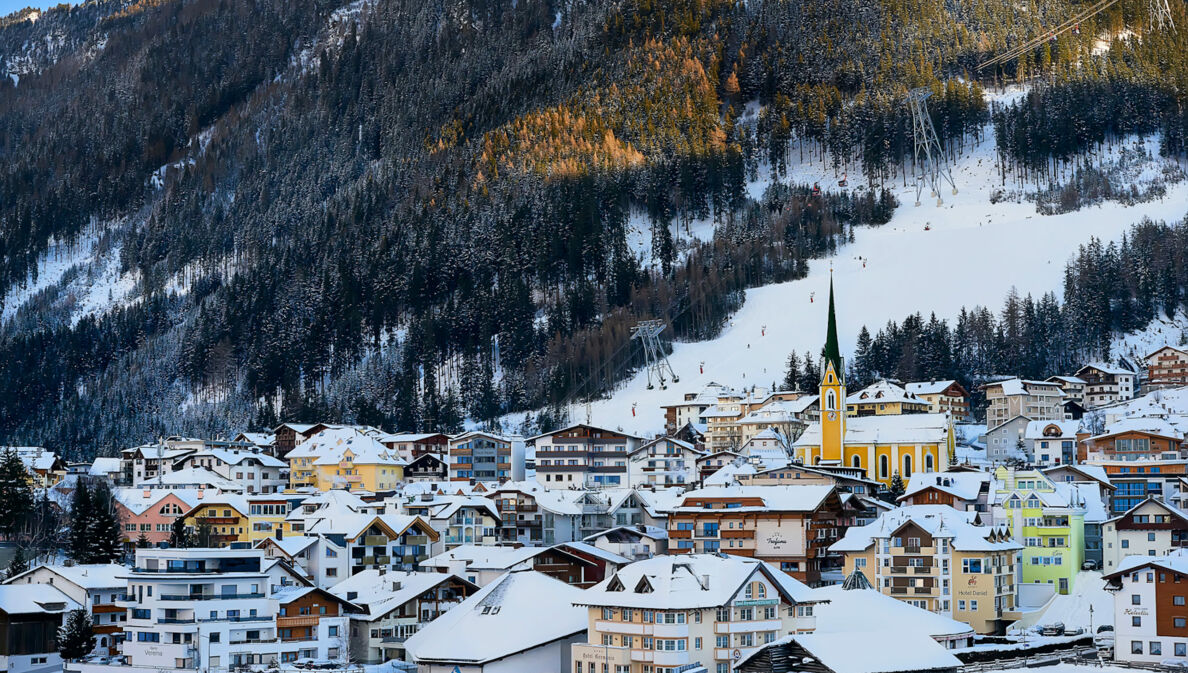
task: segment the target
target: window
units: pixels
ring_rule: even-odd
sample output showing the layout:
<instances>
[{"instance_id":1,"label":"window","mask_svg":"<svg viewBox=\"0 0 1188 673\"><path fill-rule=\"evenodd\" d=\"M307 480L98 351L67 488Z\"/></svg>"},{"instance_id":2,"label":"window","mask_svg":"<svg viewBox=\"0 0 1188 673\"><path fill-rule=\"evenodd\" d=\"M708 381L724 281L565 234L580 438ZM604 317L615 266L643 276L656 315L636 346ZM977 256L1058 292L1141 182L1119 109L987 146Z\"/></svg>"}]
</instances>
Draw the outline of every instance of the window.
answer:
<instances>
[{"instance_id":1,"label":"window","mask_svg":"<svg viewBox=\"0 0 1188 673\"><path fill-rule=\"evenodd\" d=\"M1188 625L1188 621L1183 617L1175 617L1173 620L1175 628L1185 628L1186 625Z\"/></svg>"},{"instance_id":2,"label":"window","mask_svg":"<svg viewBox=\"0 0 1188 673\"><path fill-rule=\"evenodd\" d=\"M1185 596L1173 596L1173 605L1180 606L1185 606Z\"/></svg>"},{"instance_id":3,"label":"window","mask_svg":"<svg viewBox=\"0 0 1188 673\"><path fill-rule=\"evenodd\" d=\"M889 460L886 455L882 455L879 459L879 474L880 478L886 479L888 476L888 470Z\"/></svg>"},{"instance_id":4,"label":"window","mask_svg":"<svg viewBox=\"0 0 1188 673\"><path fill-rule=\"evenodd\" d=\"M1131 594L1131 605L1141 605L1141 596L1137 594Z\"/></svg>"},{"instance_id":5,"label":"window","mask_svg":"<svg viewBox=\"0 0 1188 673\"><path fill-rule=\"evenodd\" d=\"M1132 627L1141 627L1141 616L1132 616Z\"/></svg>"},{"instance_id":6,"label":"window","mask_svg":"<svg viewBox=\"0 0 1188 673\"><path fill-rule=\"evenodd\" d=\"M1150 641L1149 646L1149 655L1161 655L1161 641Z\"/></svg>"},{"instance_id":7,"label":"window","mask_svg":"<svg viewBox=\"0 0 1188 673\"><path fill-rule=\"evenodd\" d=\"M1174 655L1178 657L1183 657L1188 656L1188 644L1181 642L1177 642L1174 646Z\"/></svg>"}]
</instances>

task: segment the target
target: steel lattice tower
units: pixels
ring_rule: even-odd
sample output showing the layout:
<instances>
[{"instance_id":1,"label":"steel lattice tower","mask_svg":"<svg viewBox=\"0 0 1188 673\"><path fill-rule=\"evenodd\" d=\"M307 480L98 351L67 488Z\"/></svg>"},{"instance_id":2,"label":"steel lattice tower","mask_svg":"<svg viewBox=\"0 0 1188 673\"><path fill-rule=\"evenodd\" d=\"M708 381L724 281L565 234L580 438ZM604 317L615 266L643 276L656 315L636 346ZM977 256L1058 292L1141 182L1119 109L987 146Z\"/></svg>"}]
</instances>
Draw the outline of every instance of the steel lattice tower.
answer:
<instances>
[{"instance_id":1,"label":"steel lattice tower","mask_svg":"<svg viewBox=\"0 0 1188 673\"><path fill-rule=\"evenodd\" d=\"M1152 26L1162 29L1170 28L1174 30L1175 26L1172 17L1168 0L1149 0L1149 16Z\"/></svg>"},{"instance_id":2,"label":"steel lattice tower","mask_svg":"<svg viewBox=\"0 0 1188 673\"><path fill-rule=\"evenodd\" d=\"M931 195L937 197L937 206L942 205L943 201L940 196L941 183L946 181L951 185L953 194L957 194L957 189L949 166L927 108L926 101L932 94L930 88L922 87L910 91L907 97L913 120L914 150L914 171L917 192L916 205L920 206L920 197L926 183L931 191Z\"/></svg>"},{"instance_id":3,"label":"steel lattice tower","mask_svg":"<svg viewBox=\"0 0 1188 673\"><path fill-rule=\"evenodd\" d=\"M661 320L648 320L637 323L632 330L632 339L642 341L648 375L648 389L653 389L653 376L662 389L666 389L666 376L674 382L678 382L679 378L672 369L662 348L658 337L665 328L665 323Z\"/></svg>"}]
</instances>

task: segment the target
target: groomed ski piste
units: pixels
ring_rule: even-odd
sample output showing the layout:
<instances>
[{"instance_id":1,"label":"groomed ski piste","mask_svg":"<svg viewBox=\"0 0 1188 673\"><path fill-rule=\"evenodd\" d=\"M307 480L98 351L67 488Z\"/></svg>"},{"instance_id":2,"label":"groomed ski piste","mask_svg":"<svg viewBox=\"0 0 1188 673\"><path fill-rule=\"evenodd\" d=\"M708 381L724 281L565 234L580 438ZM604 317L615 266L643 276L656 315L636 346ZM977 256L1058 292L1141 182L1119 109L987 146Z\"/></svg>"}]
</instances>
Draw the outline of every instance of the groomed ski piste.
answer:
<instances>
[{"instance_id":1,"label":"groomed ski piste","mask_svg":"<svg viewBox=\"0 0 1188 673\"><path fill-rule=\"evenodd\" d=\"M1082 245L1094 238L1114 242L1144 217L1175 222L1188 214L1188 181L1170 184L1164 198L1131 206L1111 201L1062 215L1040 215L1033 200L991 202L995 192L1035 191L1035 185L1003 184L997 165L994 133L989 125L983 139L957 159L952 170L959 194L942 193L942 207L925 192L920 206L915 206L915 184L888 183L901 203L887 225L857 227L853 242L839 246L835 256L811 261L807 278L748 290L743 307L731 317L717 338L704 342L674 343L669 360L680 381L648 390L646 372L640 369L606 399L570 406L570 419L650 437L663 431L662 405L678 402L685 392L695 392L712 383L734 387L769 386L782 379L789 351L819 353L824 341L826 307L830 277L835 285L839 334L844 356L851 355L862 325L874 333L890 320L898 321L915 312L953 320L963 307L986 306L997 312L1013 287L1020 295L1062 294L1064 266ZM820 184L823 190L838 190L835 171L819 164L795 166L783 183ZM1140 187L1170 162L1158 156L1158 137L1126 142L1127 147L1143 146L1154 155L1150 164L1132 176ZM505 427L518 428L525 415L515 414L505 418ZM1017 90L988 98L1003 102L1020 96ZM753 196L761 195L767 183L761 180L750 187ZM862 180L850 175L851 189Z\"/></svg>"}]
</instances>

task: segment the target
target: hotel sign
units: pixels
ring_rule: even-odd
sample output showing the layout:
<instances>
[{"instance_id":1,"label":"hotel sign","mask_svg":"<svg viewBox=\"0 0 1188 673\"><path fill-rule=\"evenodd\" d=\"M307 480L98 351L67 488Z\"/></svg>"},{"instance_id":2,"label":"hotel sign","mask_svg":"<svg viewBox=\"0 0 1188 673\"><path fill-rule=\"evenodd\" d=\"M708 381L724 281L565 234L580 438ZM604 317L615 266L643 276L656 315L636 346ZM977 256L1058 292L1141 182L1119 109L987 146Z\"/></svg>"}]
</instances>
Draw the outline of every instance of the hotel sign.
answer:
<instances>
[{"instance_id":1,"label":"hotel sign","mask_svg":"<svg viewBox=\"0 0 1188 673\"><path fill-rule=\"evenodd\" d=\"M737 607L773 605L778 604L778 600L774 599L757 599L753 600L747 600L737 601L733 604Z\"/></svg>"}]
</instances>

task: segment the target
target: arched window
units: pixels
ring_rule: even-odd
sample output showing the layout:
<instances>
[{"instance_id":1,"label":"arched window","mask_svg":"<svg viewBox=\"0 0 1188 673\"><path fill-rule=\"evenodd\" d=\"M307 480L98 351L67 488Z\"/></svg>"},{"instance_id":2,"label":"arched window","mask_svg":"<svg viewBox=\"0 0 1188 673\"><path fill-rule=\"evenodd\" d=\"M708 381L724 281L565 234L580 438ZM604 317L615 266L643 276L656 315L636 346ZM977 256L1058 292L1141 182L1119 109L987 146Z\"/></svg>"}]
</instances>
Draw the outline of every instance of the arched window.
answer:
<instances>
[{"instance_id":1,"label":"arched window","mask_svg":"<svg viewBox=\"0 0 1188 673\"><path fill-rule=\"evenodd\" d=\"M925 459L925 472L933 472L935 468L934 467L934 460L932 454L926 454Z\"/></svg>"},{"instance_id":2,"label":"arched window","mask_svg":"<svg viewBox=\"0 0 1188 673\"><path fill-rule=\"evenodd\" d=\"M827 395L827 409L830 410L836 409L836 403L835 392L831 390Z\"/></svg>"},{"instance_id":3,"label":"arched window","mask_svg":"<svg viewBox=\"0 0 1188 673\"><path fill-rule=\"evenodd\" d=\"M861 461L859 455L854 455L851 460L852 466L856 468L861 467Z\"/></svg>"},{"instance_id":4,"label":"arched window","mask_svg":"<svg viewBox=\"0 0 1188 673\"><path fill-rule=\"evenodd\" d=\"M889 463L888 457L885 455L881 455L879 461L879 474L880 478L886 479L888 477Z\"/></svg>"},{"instance_id":5,"label":"arched window","mask_svg":"<svg viewBox=\"0 0 1188 673\"><path fill-rule=\"evenodd\" d=\"M821 461L821 457L819 456L815 456L813 462L814 465L819 465Z\"/></svg>"},{"instance_id":6,"label":"arched window","mask_svg":"<svg viewBox=\"0 0 1188 673\"><path fill-rule=\"evenodd\" d=\"M912 461L911 456L907 455L903 455L903 465L902 476L905 480L910 477L912 468Z\"/></svg>"}]
</instances>

